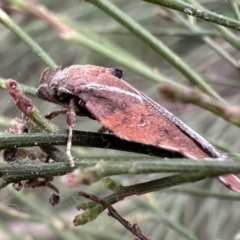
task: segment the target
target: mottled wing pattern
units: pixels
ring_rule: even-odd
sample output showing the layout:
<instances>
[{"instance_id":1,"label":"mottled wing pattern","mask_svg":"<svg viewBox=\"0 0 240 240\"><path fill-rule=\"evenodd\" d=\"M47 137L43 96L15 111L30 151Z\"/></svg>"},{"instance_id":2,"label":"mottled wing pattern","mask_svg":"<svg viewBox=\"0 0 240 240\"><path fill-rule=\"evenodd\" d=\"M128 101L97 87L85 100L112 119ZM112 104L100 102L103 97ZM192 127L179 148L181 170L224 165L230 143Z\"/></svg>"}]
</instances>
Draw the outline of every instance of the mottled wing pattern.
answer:
<instances>
[{"instance_id":1,"label":"mottled wing pattern","mask_svg":"<svg viewBox=\"0 0 240 240\"><path fill-rule=\"evenodd\" d=\"M224 161L229 160L228 157L220 152L202 137L164 108L120 78L122 77L122 71L118 69L113 69L90 65L73 65L62 70L58 68L50 73L47 68L42 74L37 94L40 98L51 102L63 104L73 104L84 114L99 121L105 128L109 129L112 133L120 138L130 141L150 145L172 151L178 152L187 157L195 159L213 158ZM231 174L219 177L220 181L233 190L240 193L240 178L236 175ZM69 111L74 110L74 106L69 108ZM71 142L69 137L69 147ZM67 150L70 151L70 146ZM86 112L82 111L86 109Z\"/></svg>"},{"instance_id":2,"label":"mottled wing pattern","mask_svg":"<svg viewBox=\"0 0 240 240\"><path fill-rule=\"evenodd\" d=\"M92 83L86 84L82 89L78 97L84 101L86 109L90 112L92 116L102 124L105 128L109 129L112 133L120 138L130 141L136 142L178 152L189 158L195 159L216 158L228 160L227 156L220 152L203 138L165 109L142 93L140 92L124 81L117 78L111 78L111 85L108 85L103 73ZM240 180L238 176L230 174L231 175L220 176L219 180L225 184L229 188L240 193ZM113 86L124 85L124 87L118 88ZM115 83L121 81L121 84Z\"/></svg>"}]
</instances>

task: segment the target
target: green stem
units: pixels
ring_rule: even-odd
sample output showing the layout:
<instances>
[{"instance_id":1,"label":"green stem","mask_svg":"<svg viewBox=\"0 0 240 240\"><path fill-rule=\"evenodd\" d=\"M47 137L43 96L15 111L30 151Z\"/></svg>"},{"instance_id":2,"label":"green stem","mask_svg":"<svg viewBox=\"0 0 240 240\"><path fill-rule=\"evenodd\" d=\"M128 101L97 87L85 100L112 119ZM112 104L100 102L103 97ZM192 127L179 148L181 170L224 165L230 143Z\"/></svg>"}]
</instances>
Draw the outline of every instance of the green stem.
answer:
<instances>
[{"instance_id":1,"label":"green stem","mask_svg":"<svg viewBox=\"0 0 240 240\"><path fill-rule=\"evenodd\" d=\"M203 41L209 45L212 50L216 52L219 56L226 60L231 65L235 68L240 69L239 63L226 51L215 41L208 36L206 36L202 35L202 37ZM201 32L202 30L201 28L191 22L187 21L187 19L182 16L179 12L173 11L173 13L177 18L179 20L190 30L193 32Z\"/></svg>"},{"instance_id":2,"label":"green stem","mask_svg":"<svg viewBox=\"0 0 240 240\"><path fill-rule=\"evenodd\" d=\"M189 104L190 103L200 107L209 111L221 117L227 121L239 127L240 127L240 109L236 106L232 106L226 103L223 103L217 100L210 97L204 93L203 93L197 89L193 89L185 87L183 87L179 88L173 85L167 84L161 84L159 88L159 90L162 96L163 96L167 99L174 102L180 102L185 104Z\"/></svg>"},{"instance_id":3,"label":"green stem","mask_svg":"<svg viewBox=\"0 0 240 240\"><path fill-rule=\"evenodd\" d=\"M213 25L218 31L219 33L220 31L221 36L235 48L239 50L240 50L240 45L239 38L229 30L221 26L217 25ZM202 5L198 4L195 0L188 0L194 5L195 5L196 8L200 8L204 10L205 11L207 10L205 9L204 9ZM239 29L237 30L240 30L240 21L239 24Z\"/></svg>"},{"instance_id":4,"label":"green stem","mask_svg":"<svg viewBox=\"0 0 240 240\"><path fill-rule=\"evenodd\" d=\"M29 112L28 116L37 126L37 132L39 128L39 127L43 130L50 133L57 132L58 132L59 128L54 124L52 123L42 115L36 107L35 107Z\"/></svg>"},{"instance_id":5,"label":"green stem","mask_svg":"<svg viewBox=\"0 0 240 240\"><path fill-rule=\"evenodd\" d=\"M190 173L196 175L201 174L208 177L222 175L232 173L240 173L240 165L238 162L230 161L226 162L214 161L193 161L181 159L168 160L145 158L128 158L108 159L104 159L104 161L100 161L96 158L87 158L83 159L75 159L75 168L79 168L84 169L78 175L74 175L79 179L86 179L91 182L103 177L107 176L125 174L138 174L161 173L185 173L188 177ZM36 164L4 166L0 166L0 176L2 180L3 187L10 183L30 179L37 176L37 177L42 178L50 176L62 176L74 170L69 165L66 155L59 151L58 156L65 160L65 161L48 164ZM155 190L156 185L153 180L151 183L141 184L141 191L150 191L149 189ZM124 187L131 192L135 191L132 187ZM51 153L50 157L54 157L54 153ZM169 183L165 182L167 188ZM97 178L93 178L92 176L97 176ZM186 181L181 178L181 181ZM81 182L79 180L76 184Z\"/></svg>"},{"instance_id":6,"label":"green stem","mask_svg":"<svg viewBox=\"0 0 240 240\"><path fill-rule=\"evenodd\" d=\"M87 0L87 2L90 2L102 10L113 18L117 21L131 32L141 39L149 46L161 55L177 69L192 83L211 96L219 100L224 101L207 83L180 58L165 45L165 44L155 37L134 20L107 0Z\"/></svg>"},{"instance_id":7,"label":"green stem","mask_svg":"<svg viewBox=\"0 0 240 240\"><path fill-rule=\"evenodd\" d=\"M164 29L157 29L149 27L149 31L155 36L172 36L188 38L202 37L204 36L213 37L213 38L221 36L220 34L215 31L209 30L202 30L197 32L193 32L186 29L181 29L174 27L169 26L168 28ZM93 32L95 33L105 35L111 35L130 36L131 34L130 32L124 29L122 30L113 30L101 29L97 29ZM91 28L91 25L89 25L89 28Z\"/></svg>"},{"instance_id":8,"label":"green stem","mask_svg":"<svg viewBox=\"0 0 240 240\"><path fill-rule=\"evenodd\" d=\"M107 57L117 62L131 70L157 83L162 81L169 82L169 80L161 74L157 73L151 68L130 53L126 51L120 47L112 43L107 40L103 40L102 37L96 36L93 32L89 32L89 29L83 26L79 25L79 22L74 21L67 17L68 16L61 17L54 13L48 10L35 2L31 1L21 1L21 8L27 9L32 14L36 16L51 26L58 31L60 36L65 40L73 42L81 45Z\"/></svg>"},{"instance_id":9,"label":"green stem","mask_svg":"<svg viewBox=\"0 0 240 240\"><path fill-rule=\"evenodd\" d=\"M207 82L216 84L225 86L227 87L240 88L240 84L238 80L237 79L235 80L236 79L223 78L218 76L214 77L210 77L206 75L204 77Z\"/></svg>"},{"instance_id":10,"label":"green stem","mask_svg":"<svg viewBox=\"0 0 240 240\"><path fill-rule=\"evenodd\" d=\"M198 240L198 239L190 230L186 228L170 217L165 213L160 215L160 221L161 221L167 226L179 235L184 237L184 239L193 240Z\"/></svg>"},{"instance_id":11,"label":"green stem","mask_svg":"<svg viewBox=\"0 0 240 240\"><path fill-rule=\"evenodd\" d=\"M166 150L153 147L149 146L144 146L141 144L126 141L118 138L112 135L104 134L100 134L89 132L77 131L73 131L73 145L76 146L94 147L106 149L113 149L123 151L134 152L148 155L151 154L152 156L167 157L173 158L174 157L181 157L181 154L171 152ZM55 145L66 145L68 135L67 131L62 132L48 134L46 133L40 133L18 134L0 134L0 149L4 149L14 147L18 147L41 146L46 144Z\"/></svg>"},{"instance_id":12,"label":"green stem","mask_svg":"<svg viewBox=\"0 0 240 240\"><path fill-rule=\"evenodd\" d=\"M191 182L195 182L206 178L207 177L215 177L219 175L215 173L208 174L200 173L183 173L154 180L147 182L126 186L119 186L113 194L109 195L103 199L108 203L112 205L113 204L124 199L124 198L135 195L141 195L153 191L157 191L171 187L181 184ZM96 219L99 214L106 209L102 206L92 201L85 203L79 204L77 207L78 210L84 210L88 211L82 214L75 216L74 221L73 220L75 226L84 224L88 222ZM109 178L106 178L102 180L110 186L109 182L114 181ZM116 185L115 183L111 185Z\"/></svg>"},{"instance_id":13,"label":"green stem","mask_svg":"<svg viewBox=\"0 0 240 240\"><path fill-rule=\"evenodd\" d=\"M62 34L60 35L66 40L74 42L82 45L98 53L102 54L115 61L121 64L131 70L145 77L150 80L154 81L155 83L164 82L171 82L167 78L162 75L156 73L145 64L141 63L140 61L136 59L128 53L125 53L125 50L120 50L119 47L116 47L111 44L106 42L101 44L95 40L92 39L77 32L70 32L72 33Z\"/></svg>"},{"instance_id":14,"label":"green stem","mask_svg":"<svg viewBox=\"0 0 240 240\"><path fill-rule=\"evenodd\" d=\"M236 19L236 20L240 21L240 14L239 10L238 5L235 1L236 0L228 0L229 3L231 7L233 12Z\"/></svg>"},{"instance_id":15,"label":"green stem","mask_svg":"<svg viewBox=\"0 0 240 240\"><path fill-rule=\"evenodd\" d=\"M240 197L239 194L232 194L234 193L228 194L223 193L211 192L206 190L200 189L193 189L185 188L181 187L183 188L179 188L167 189L163 191L166 193L172 193L174 194L179 193L189 195L196 197L210 198L219 199L217 200L235 201L240 201Z\"/></svg>"},{"instance_id":16,"label":"green stem","mask_svg":"<svg viewBox=\"0 0 240 240\"><path fill-rule=\"evenodd\" d=\"M186 2L179 0L142 0L149 3L151 3L156 4L162 6L176 10L192 16L220 25L240 31L240 22L222 15L195 6Z\"/></svg>"},{"instance_id":17,"label":"green stem","mask_svg":"<svg viewBox=\"0 0 240 240\"><path fill-rule=\"evenodd\" d=\"M205 174L212 173L217 169L218 172L222 168L225 172L228 165L228 171L233 172L231 171L238 172L240 169L240 164L235 162L217 162L213 160L212 162L200 161L202 162L190 161L184 161L179 159L169 160L165 161L160 159L156 160L148 159L141 159L139 162L138 159L119 159L116 162L107 160L107 161L103 160L99 161L97 167L90 167L85 169L76 175L74 175L78 178L79 182L91 176L92 181L96 181L103 177L122 174L141 174L167 172L173 173L174 172L184 172L188 173L195 172L204 172Z\"/></svg>"},{"instance_id":18,"label":"green stem","mask_svg":"<svg viewBox=\"0 0 240 240\"><path fill-rule=\"evenodd\" d=\"M4 25L8 28L25 43L47 66L49 66L52 70L56 68L57 66L55 63L45 51L28 35L6 14L1 8L0 11L0 19Z\"/></svg>"},{"instance_id":19,"label":"green stem","mask_svg":"<svg viewBox=\"0 0 240 240\"><path fill-rule=\"evenodd\" d=\"M239 38L229 30L221 26L216 25L213 27L215 27L224 39L225 40L231 44L231 46L237 49L238 50L240 50L240 45Z\"/></svg>"}]
</instances>

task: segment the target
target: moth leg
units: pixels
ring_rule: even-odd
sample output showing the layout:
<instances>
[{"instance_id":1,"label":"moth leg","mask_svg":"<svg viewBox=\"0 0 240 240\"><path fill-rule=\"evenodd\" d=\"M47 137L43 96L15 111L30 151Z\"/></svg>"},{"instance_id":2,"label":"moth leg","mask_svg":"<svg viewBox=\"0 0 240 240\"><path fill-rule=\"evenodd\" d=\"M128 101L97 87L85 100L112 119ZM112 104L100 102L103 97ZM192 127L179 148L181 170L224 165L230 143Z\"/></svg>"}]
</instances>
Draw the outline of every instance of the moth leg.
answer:
<instances>
[{"instance_id":1,"label":"moth leg","mask_svg":"<svg viewBox=\"0 0 240 240\"><path fill-rule=\"evenodd\" d=\"M64 109L60 109L53 111L49 112L48 114L44 115L45 118L50 120L56 117L61 114L67 114L68 109L66 108L62 108Z\"/></svg>"},{"instance_id":2,"label":"moth leg","mask_svg":"<svg viewBox=\"0 0 240 240\"><path fill-rule=\"evenodd\" d=\"M50 120L56 117L61 114L67 114L67 113L69 109L67 108L62 108L64 109L60 109L53 111L52 111L49 113L43 116L45 117L45 118ZM76 115L79 116L86 116L85 114L80 111L75 111Z\"/></svg>"},{"instance_id":3,"label":"moth leg","mask_svg":"<svg viewBox=\"0 0 240 240\"><path fill-rule=\"evenodd\" d=\"M57 91L58 98L62 100L65 99L66 95L72 96L72 92L68 89L64 87L59 87Z\"/></svg>"},{"instance_id":4,"label":"moth leg","mask_svg":"<svg viewBox=\"0 0 240 240\"><path fill-rule=\"evenodd\" d=\"M102 134L108 131L108 129L102 126L98 129L97 133L98 132L100 134Z\"/></svg>"},{"instance_id":5,"label":"moth leg","mask_svg":"<svg viewBox=\"0 0 240 240\"><path fill-rule=\"evenodd\" d=\"M69 132L67 142L67 146L66 155L68 156L69 162L71 167L74 167L75 165L73 157L71 153L72 141L73 126L75 125L76 121L76 114L75 109L74 98L71 98L69 103L69 107L66 114L67 116L67 124L69 128Z\"/></svg>"}]
</instances>

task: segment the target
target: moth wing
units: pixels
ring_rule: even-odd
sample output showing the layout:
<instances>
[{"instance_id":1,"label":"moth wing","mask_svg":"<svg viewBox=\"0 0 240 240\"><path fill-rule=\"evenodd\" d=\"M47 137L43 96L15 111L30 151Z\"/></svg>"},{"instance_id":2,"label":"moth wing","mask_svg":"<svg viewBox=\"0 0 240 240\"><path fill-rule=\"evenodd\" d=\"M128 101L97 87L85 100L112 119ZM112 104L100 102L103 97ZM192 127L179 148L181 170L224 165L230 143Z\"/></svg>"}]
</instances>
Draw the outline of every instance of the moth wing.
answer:
<instances>
[{"instance_id":1,"label":"moth wing","mask_svg":"<svg viewBox=\"0 0 240 240\"><path fill-rule=\"evenodd\" d=\"M203 149L203 147L180 128L172 122L165 116L159 112L156 108L139 95L131 91L129 92L120 90L114 92L106 88L98 88L92 87L90 92L85 91L85 96L81 96L85 101L85 107L96 120L115 135L122 139L139 143L150 145L172 151L176 151L189 158L197 159L201 159L215 157L207 149ZM240 192L240 180L237 175L229 174L218 178L225 186L237 192Z\"/></svg>"},{"instance_id":2,"label":"moth wing","mask_svg":"<svg viewBox=\"0 0 240 240\"><path fill-rule=\"evenodd\" d=\"M178 152L188 157L197 159L198 158L204 158L209 157L208 153L195 141L184 132L177 126L150 104L143 99L140 95L129 90L115 89L114 92L106 88L102 88L91 85L91 89L86 90L81 94L79 96L85 103L86 108L96 120L98 120L105 128L109 129L112 133L120 138L130 141L136 142Z\"/></svg>"}]
</instances>

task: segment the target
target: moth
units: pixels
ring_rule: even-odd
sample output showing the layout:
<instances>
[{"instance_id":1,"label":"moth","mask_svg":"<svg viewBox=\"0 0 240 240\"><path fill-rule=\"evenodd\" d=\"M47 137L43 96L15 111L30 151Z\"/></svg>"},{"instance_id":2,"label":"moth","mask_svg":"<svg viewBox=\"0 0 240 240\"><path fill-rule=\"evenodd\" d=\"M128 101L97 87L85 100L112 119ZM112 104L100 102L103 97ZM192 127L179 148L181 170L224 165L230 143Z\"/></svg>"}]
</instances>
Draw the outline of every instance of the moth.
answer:
<instances>
[{"instance_id":1,"label":"moth","mask_svg":"<svg viewBox=\"0 0 240 240\"><path fill-rule=\"evenodd\" d=\"M199 160L200 159L213 158L217 160L229 160L228 157L219 151L212 145L171 113L154 101L122 79L123 71L119 69L90 65L73 65L62 70L60 66L51 72L48 68L42 73L39 86L36 93L38 97L44 100L62 105L68 105L67 116L67 123L69 127L69 133L67 147L67 154L69 158L71 166L75 166L71 151L72 128L76 122L76 115L83 116L87 116L97 121L105 128L118 137L125 140L153 146L164 149L177 152L188 158ZM240 178L236 175L230 174L228 175L220 176L219 180L229 188L240 193Z\"/></svg>"}]
</instances>

